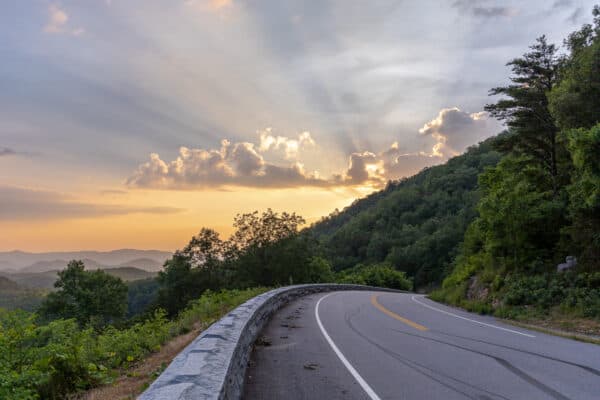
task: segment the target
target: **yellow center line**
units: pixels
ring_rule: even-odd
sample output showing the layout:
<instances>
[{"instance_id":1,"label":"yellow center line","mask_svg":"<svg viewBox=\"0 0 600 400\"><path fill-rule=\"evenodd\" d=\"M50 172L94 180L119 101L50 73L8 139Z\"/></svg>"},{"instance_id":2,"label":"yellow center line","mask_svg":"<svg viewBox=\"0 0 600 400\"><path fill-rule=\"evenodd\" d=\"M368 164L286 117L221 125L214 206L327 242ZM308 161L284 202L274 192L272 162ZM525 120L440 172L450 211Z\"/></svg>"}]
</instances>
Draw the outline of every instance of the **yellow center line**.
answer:
<instances>
[{"instance_id":1,"label":"yellow center line","mask_svg":"<svg viewBox=\"0 0 600 400\"><path fill-rule=\"evenodd\" d=\"M424 326L403 317L389 310L379 303L377 299L379 295L373 295L371 298L371 302L377 309L391 317L408 325L418 330L427 332L428 328Z\"/></svg>"}]
</instances>

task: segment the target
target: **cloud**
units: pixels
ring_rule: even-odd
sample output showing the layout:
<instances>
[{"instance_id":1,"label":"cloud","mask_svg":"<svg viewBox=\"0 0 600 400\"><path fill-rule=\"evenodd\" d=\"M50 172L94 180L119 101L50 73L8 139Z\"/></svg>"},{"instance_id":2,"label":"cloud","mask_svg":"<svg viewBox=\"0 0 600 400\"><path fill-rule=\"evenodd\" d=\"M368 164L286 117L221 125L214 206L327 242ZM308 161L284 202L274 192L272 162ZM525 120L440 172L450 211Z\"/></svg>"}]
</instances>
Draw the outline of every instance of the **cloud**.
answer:
<instances>
[{"instance_id":1,"label":"cloud","mask_svg":"<svg viewBox=\"0 0 600 400\"><path fill-rule=\"evenodd\" d=\"M379 157L383 162L384 177L388 180L393 180L413 175L426 167L441 163L447 159L444 156L435 152L434 148L429 151L411 152L407 152L402 149L396 141L388 149L380 153Z\"/></svg>"},{"instance_id":2,"label":"cloud","mask_svg":"<svg viewBox=\"0 0 600 400\"><path fill-rule=\"evenodd\" d=\"M296 139L273 135L269 128L259 133L260 141L258 146L249 142L232 143L227 140L222 140L220 149L192 149L181 146L177 159L167 162L154 152L150 156L150 160L138 166L135 172L125 181L129 187L167 189L187 189L220 188L228 186L238 186L268 188L313 187L326 187L360 185L378 186L384 182L383 171L383 161L371 152L353 153L348 156L348 166L343 172L335 174L328 178L321 177L318 171L307 172L299 160L300 154L304 149L316 147L316 143L309 132L301 132ZM264 157L278 151L283 153L285 162L276 163Z\"/></svg>"},{"instance_id":3,"label":"cloud","mask_svg":"<svg viewBox=\"0 0 600 400\"><path fill-rule=\"evenodd\" d=\"M489 3L484 0L472 1L474 0L458 0L453 3L453 7L454 7L464 12L468 12L477 17L487 18L504 17L513 17L519 14L519 10L513 7L497 6L490 6L485 3Z\"/></svg>"},{"instance_id":4,"label":"cloud","mask_svg":"<svg viewBox=\"0 0 600 400\"><path fill-rule=\"evenodd\" d=\"M462 111L458 108L445 108L439 111L438 116L426 123L419 131L422 136L434 138L435 142L429 155L439 157L451 157L462 153L467 147L495 134L499 129L499 125L493 120L491 120L485 112L469 113Z\"/></svg>"},{"instance_id":5,"label":"cloud","mask_svg":"<svg viewBox=\"0 0 600 400\"><path fill-rule=\"evenodd\" d=\"M0 221L21 220L41 220L71 218L91 218L112 215L123 215L136 213L153 214L170 214L183 211L182 209L167 207L134 207L119 205L96 204L83 202L63 193L10 186L0 186Z\"/></svg>"},{"instance_id":6,"label":"cloud","mask_svg":"<svg viewBox=\"0 0 600 400\"><path fill-rule=\"evenodd\" d=\"M282 136L275 136L271 135L272 129L268 128L261 132L260 133L260 143L259 148L262 153L271 150L280 150L284 152L285 158L289 160L296 159L300 150L316 146L315 142L312 138L310 132L305 131L299 134L297 139L292 139Z\"/></svg>"},{"instance_id":7,"label":"cloud","mask_svg":"<svg viewBox=\"0 0 600 400\"><path fill-rule=\"evenodd\" d=\"M157 153L151 153L149 161L140 165L131 177L125 182L132 187L143 187L181 189L229 186L268 187L321 186L327 186L327 181L318 178L318 173L307 174L300 162L292 163L288 165L276 165L266 161L261 153L261 147L256 147L253 143L245 142L232 143L227 140L222 140L220 149L192 149L185 147L180 148L178 157L170 162L163 161ZM262 137L263 150L267 150L276 145Z\"/></svg>"},{"instance_id":8,"label":"cloud","mask_svg":"<svg viewBox=\"0 0 600 400\"><path fill-rule=\"evenodd\" d=\"M16 155L17 153L13 149L6 147L0 147L0 157L5 156Z\"/></svg>"},{"instance_id":9,"label":"cloud","mask_svg":"<svg viewBox=\"0 0 600 400\"><path fill-rule=\"evenodd\" d=\"M360 153L352 153L349 158L349 167L343 175L338 175L334 177L334 181L340 184L349 185L362 185L369 184L376 187L385 182L385 178L383 175L383 162L378 155L367 151Z\"/></svg>"},{"instance_id":10,"label":"cloud","mask_svg":"<svg viewBox=\"0 0 600 400\"><path fill-rule=\"evenodd\" d=\"M232 7L234 1L230 0L185 0L185 5L192 6L204 11L218 11L226 9Z\"/></svg>"},{"instance_id":11,"label":"cloud","mask_svg":"<svg viewBox=\"0 0 600 400\"><path fill-rule=\"evenodd\" d=\"M68 24L69 17L65 10L54 4L50 4L48 10L49 18L47 23L44 28L44 32L52 34L61 34L65 33L73 35L78 36L84 33L84 29L80 27L72 29L67 26Z\"/></svg>"},{"instance_id":12,"label":"cloud","mask_svg":"<svg viewBox=\"0 0 600 400\"><path fill-rule=\"evenodd\" d=\"M455 107L440 110L437 116L419 129L418 139L425 140L423 151L405 152L396 141L387 149L378 153L367 151L353 152L348 155L348 166L342 172L334 173L328 178L321 177L318 171L307 172L298 158L303 149L317 146L309 132L300 133L297 139L273 135L270 128L258 133L260 137L259 146L249 142L232 143L223 139L219 149L192 149L181 146L177 159L165 162L157 153L150 154L150 160L140 165L126 181L128 187L184 190L238 186L267 188L361 186L381 187L387 181L409 176L428 166L440 163L463 152L466 148L496 133L500 125L489 119L486 112L466 113ZM283 152L288 162L282 165L266 159L266 155L274 150Z\"/></svg>"}]
</instances>

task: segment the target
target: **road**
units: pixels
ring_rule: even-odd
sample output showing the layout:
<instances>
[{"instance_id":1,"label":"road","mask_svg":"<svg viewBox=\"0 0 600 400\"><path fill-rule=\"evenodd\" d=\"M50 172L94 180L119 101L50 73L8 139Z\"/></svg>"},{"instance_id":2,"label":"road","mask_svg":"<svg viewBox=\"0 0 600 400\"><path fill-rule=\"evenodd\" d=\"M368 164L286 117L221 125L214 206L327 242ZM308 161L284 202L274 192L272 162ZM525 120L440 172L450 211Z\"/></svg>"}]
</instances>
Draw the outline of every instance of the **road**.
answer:
<instances>
[{"instance_id":1,"label":"road","mask_svg":"<svg viewBox=\"0 0 600 400\"><path fill-rule=\"evenodd\" d=\"M348 399L374 400L379 399L595 399L600 399L600 346L557 337L502 324L493 318L472 314L436 303L422 296L402 293L352 291L310 295L299 299L282 308L268 323L255 347L246 376L244 399Z\"/></svg>"}]
</instances>

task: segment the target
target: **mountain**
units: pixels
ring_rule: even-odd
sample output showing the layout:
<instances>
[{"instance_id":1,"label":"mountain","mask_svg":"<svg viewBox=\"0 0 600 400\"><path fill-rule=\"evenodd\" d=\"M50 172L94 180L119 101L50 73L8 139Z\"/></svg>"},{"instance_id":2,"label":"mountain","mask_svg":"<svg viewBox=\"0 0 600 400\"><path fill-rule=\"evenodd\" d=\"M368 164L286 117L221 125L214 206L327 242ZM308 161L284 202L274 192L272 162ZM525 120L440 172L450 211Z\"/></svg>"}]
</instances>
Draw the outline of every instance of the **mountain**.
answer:
<instances>
[{"instance_id":1,"label":"mountain","mask_svg":"<svg viewBox=\"0 0 600 400\"><path fill-rule=\"evenodd\" d=\"M161 263L153 259L147 258L137 258L139 259L134 259L126 262L120 265L120 267L133 267L147 271L151 271L156 272L162 270L164 262Z\"/></svg>"},{"instance_id":2,"label":"mountain","mask_svg":"<svg viewBox=\"0 0 600 400\"><path fill-rule=\"evenodd\" d=\"M68 261L64 260L55 260L51 261L39 261L19 270L19 272L24 273L31 273L44 272L56 270L61 270L67 267ZM87 258L82 260L88 270L109 268L108 266L104 266L100 264L94 260Z\"/></svg>"},{"instance_id":3,"label":"mountain","mask_svg":"<svg viewBox=\"0 0 600 400\"><path fill-rule=\"evenodd\" d=\"M133 267L117 267L113 268L104 269L104 273L105 272L111 275L116 276L120 278L125 281L132 281L150 278L156 277L154 276L158 275L154 272L149 272L149 271Z\"/></svg>"},{"instance_id":4,"label":"mountain","mask_svg":"<svg viewBox=\"0 0 600 400\"><path fill-rule=\"evenodd\" d=\"M20 289L20 286L15 282L4 276L0 276L0 291L5 292L11 291L15 291Z\"/></svg>"},{"instance_id":5,"label":"mountain","mask_svg":"<svg viewBox=\"0 0 600 400\"><path fill-rule=\"evenodd\" d=\"M16 282L5 276L0 276L0 308L12 309L19 308L31 311L37 308L45 296L45 292L40 290L35 290L21 286Z\"/></svg>"},{"instance_id":6,"label":"mountain","mask_svg":"<svg viewBox=\"0 0 600 400\"><path fill-rule=\"evenodd\" d=\"M22 272L12 273L0 272L0 277L14 282L23 288L36 289L54 289L54 283L58 277L58 270L52 270L40 272ZM156 277L156 272L152 272L132 267L115 267L113 268L105 268L102 270L111 275L116 276L125 281L132 281ZM94 270L99 268L88 268L86 263L86 270Z\"/></svg>"},{"instance_id":7,"label":"mountain","mask_svg":"<svg viewBox=\"0 0 600 400\"><path fill-rule=\"evenodd\" d=\"M163 251L150 250L121 249L106 252L92 251L58 252L36 253L29 253L21 251L0 252L0 270L6 271L10 269L28 272L42 272L57 269L61 269L65 267L68 261L75 259L80 260L85 260L87 268L100 268L124 266L129 266L142 267L138 260L142 259L147 260L152 260L152 263L148 262L148 270L157 270L156 264L162 265L167 259L171 257L172 253ZM135 261L135 265L130 264Z\"/></svg>"},{"instance_id":8,"label":"mountain","mask_svg":"<svg viewBox=\"0 0 600 400\"><path fill-rule=\"evenodd\" d=\"M9 279L17 283L20 287L30 289L53 289L57 276L58 270L51 270L53 271L35 272L24 273L22 272L10 273L0 272L1 276Z\"/></svg>"},{"instance_id":9,"label":"mountain","mask_svg":"<svg viewBox=\"0 0 600 400\"><path fill-rule=\"evenodd\" d=\"M487 167L496 165L502 156L492 148L496 138L492 138L470 148L464 154L451 159L445 164L427 168L412 177L389 183L385 189L358 200L343 210L332 214L313 225L309 230L318 238L327 257L336 271L351 268L358 264L388 263L412 277L416 287L439 283L449 271L450 265L463 239L466 228L476 216L476 205L479 198L478 185L478 175Z\"/></svg>"}]
</instances>

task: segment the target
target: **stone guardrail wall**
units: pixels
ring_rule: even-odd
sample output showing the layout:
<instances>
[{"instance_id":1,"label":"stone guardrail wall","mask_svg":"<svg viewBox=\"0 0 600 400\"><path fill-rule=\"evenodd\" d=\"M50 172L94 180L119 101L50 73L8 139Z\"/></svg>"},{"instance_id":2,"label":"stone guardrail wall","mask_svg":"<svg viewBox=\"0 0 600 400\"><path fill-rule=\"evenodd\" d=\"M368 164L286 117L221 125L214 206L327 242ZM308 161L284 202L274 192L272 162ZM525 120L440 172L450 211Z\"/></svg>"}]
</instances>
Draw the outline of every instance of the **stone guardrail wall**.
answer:
<instances>
[{"instance_id":1,"label":"stone guardrail wall","mask_svg":"<svg viewBox=\"0 0 600 400\"><path fill-rule=\"evenodd\" d=\"M275 289L254 297L230 312L203 332L178 355L167 368L137 400L239 399L242 395L246 368L255 340L272 315L285 304L301 296L320 292L346 290L358 290L399 291L360 285L334 284L309 284L289 286Z\"/></svg>"}]
</instances>

